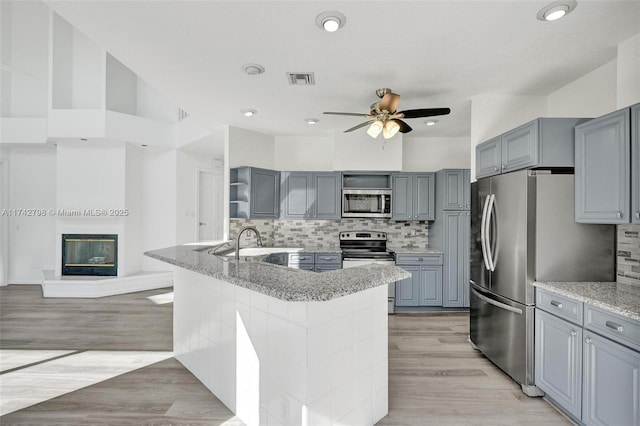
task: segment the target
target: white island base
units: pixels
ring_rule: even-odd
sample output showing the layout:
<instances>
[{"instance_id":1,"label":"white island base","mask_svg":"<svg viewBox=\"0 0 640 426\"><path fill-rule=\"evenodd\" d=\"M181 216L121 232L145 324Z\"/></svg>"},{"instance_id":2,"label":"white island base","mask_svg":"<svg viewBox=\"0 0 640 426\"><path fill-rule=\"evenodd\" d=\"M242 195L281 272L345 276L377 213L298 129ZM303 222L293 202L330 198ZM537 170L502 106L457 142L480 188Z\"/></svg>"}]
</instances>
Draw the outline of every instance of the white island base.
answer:
<instances>
[{"instance_id":1,"label":"white island base","mask_svg":"<svg viewBox=\"0 0 640 426\"><path fill-rule=\"evenodd\" d=\"M388 361L387 284L328 301L288 302L208 276L176 267L174 279L174 350L176 358L247 425L372 425L388 413Z\"/></svg>"}]
</instances>

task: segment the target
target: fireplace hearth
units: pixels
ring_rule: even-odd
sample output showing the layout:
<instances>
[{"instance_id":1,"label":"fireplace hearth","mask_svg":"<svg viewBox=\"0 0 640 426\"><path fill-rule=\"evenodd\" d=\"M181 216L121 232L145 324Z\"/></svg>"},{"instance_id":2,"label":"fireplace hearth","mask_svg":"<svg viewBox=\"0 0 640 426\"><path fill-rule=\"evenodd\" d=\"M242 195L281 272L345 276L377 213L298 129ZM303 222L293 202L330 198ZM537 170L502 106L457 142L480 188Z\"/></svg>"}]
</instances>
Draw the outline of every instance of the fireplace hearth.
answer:
<instances>
[{"instance_id":1,"label":"fireplace hearth","mask_svg":"<svg viewBox=\"0 0 640 426\"><path fill-rule=\"evenodd\" d=\"M118 236L114 234L62 234L62 275L106 276L117 276L117 258Z\"/></svg>"}]
</instances>

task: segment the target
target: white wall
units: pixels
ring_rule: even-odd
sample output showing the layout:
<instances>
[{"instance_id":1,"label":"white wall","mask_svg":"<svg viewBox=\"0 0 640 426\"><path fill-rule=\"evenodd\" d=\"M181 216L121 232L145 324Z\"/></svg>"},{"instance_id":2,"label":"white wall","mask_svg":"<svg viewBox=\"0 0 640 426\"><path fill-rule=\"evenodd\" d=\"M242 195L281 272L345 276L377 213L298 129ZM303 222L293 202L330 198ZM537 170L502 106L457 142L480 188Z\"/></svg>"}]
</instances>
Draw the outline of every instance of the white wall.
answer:
<instances>
[{"instance_id":1,"label":"white wall","mask_svg":"<svg viewBox=\"0 0 640 426\"><path fill-rule=\"evenodd\" d=\"M637 35L619 45L617 59L618 63L617 72L617 108L622 108L640 102L640 32Z\"/></svg>"},{"instance_id":2,"label":"white wall","mask_svg":"<svg viewBox=\"0 0 640 426\"><path fill-rule=\"evenodd\" d=\"M46 117L48 106L48 62L49 10L42 2L2 2L0 4L0 14L2 21L0 27L0 45L2 69L2 85L0 89L2 93L2 108L1 115L5 117Z\"/></svg>"},{"instance_id":3,"label":"white wall","mask_svg":"<svg viewBox=\"0 0 640 426\"><path fill-rule=\"evenodd\" d=\"M469 138L465 137L456 138L442 137L404 137L403 144L403 163L402 170L411 172L426 171L436 171L445 168L470 168L470 147Z\"/></svg>"},{"instance_id":4,"label":"white wall","mask_svg":"<svg viewBox=\"0 0 640 426\"><path fill-rule=\"evenodd\" d=\"M581 77L556 91L549 94L547 98L547 116L552 117L598 117L616 109L616 93L617 79L616 75L617 65L616 59Z\"/></svg>"},{"instance_id":5,"label":"white wall","mask_svg":"<svg viewBox=\"0 0 640 426\"><path fill-rule=\"evenodd\" d=\"M137 88L138 76L112 56L106 53L106 109L127 114L135 115L137 111Z\"/></svg>"},{"instance_id":6,"label":"white wall","mask_svg":"<svg viewBox=\"0 0 640 426\"><path fill-rule=\"evenodd\" d=\"M178 119L178 107L153 88L145 81L138 77L136 90L137 102L137 109L136 114L139 116L166 122L175 123Z\"/></svg>"},{"instance_id":7,"label":"white wall","mask_svg":"<svg viewBox=\"0 0 640 426\"><path fill-rule=\"evenodd\" d=\"M9 178L9 209L45 209L47 214L43 216L9 216L9 284L18 284L41 283L43 269L53 269L55 261L56 246L55 241L56 218L47 212L56 206L56 151L49 146L34 148L19 148L13 147L8 150Z\"/></svg>"},{"instance_id":8,"label":"white wall","mask_svg":"<svg viewBox=\"0 0 640 426\"><path fill-rule=\"evenodd\" d=\"M125 204L128 215L124 216L124 244L121 244L125 251L124 256L125 260L124 269L117 274L119 275L129 275L138 272L142 270L143 254L143 219L147 216L144 210L143 189L144 168L143 161L143 148L129 144L127 144L125 153L126 155L125 168Z\"/></svg>"},{"instance_id":9,"label":"white wall","mask_svg":"<svg viewBox=\"0 0 640 426\"><path fill-rule=\"evenodd\" d=\"M475 146L491 138L536 118L546 116L546 96L531 96L499 95L479 95L471 99L471 109L470 156L471 180L475 181Z\"/></svg>"},{"instance_id":10,"label":"white wall","mask_svg":"<svg viewBox=\"0 0 640 426\"><path fill-rule=\"evenodd\" d=\"M275 136L275 170L298 171L330 171L334 170L334 137L301 137Z\"/></svg>"},{"instance_id":11,"label":"white wall","mask_svg":"<svg viewBox=\"0 0 640 426\"><path fill-rule=\"evenodd\" d=\"M358 131L360 132L346 133L339 132L334 135L334 153L333 166L335 170L402 170L402 155L403 135L399 133L391 139L385 141L381 134L375 139L370 137L365 131Z\"/></svg>"},{"instance_id":12,"label":"white wall","mask_svg":"<svg viewBox=\"0 0 640 426\"><path fill-rule=\"evenodd\" d=\"M142 193L143 213L142 228L143 252L176 245L176 207L177 181L176 177L177 163L177 151L168 149L154 149L150 147L143 152L143 189ZM167 270L166 263L144 256L142 262L142 270L149 271Z\"/></svg>"},{"instance_id":13,"label":"white wall","mask_svg":"<svg viewBox=\"0 0 640 426\"><path fill-rule=\"evenodd\" d=\"M229 126L228 132L229 154L229 167L250 166L271 169L275 169L275 144L273 136L263 134L232 126Z\"/></svg>"},{"instance_id":14,"label":"white wall","mask_svg":"<svg viewBox=\"0 0 640 426\"><path fill-rule=\"evenodd\" d=\"M58 179L57 208L62 209L112 209L125 208L125 142L99 143L87 142L79 143L58 144L57 179Z\"/></svg>"}]
</instances>

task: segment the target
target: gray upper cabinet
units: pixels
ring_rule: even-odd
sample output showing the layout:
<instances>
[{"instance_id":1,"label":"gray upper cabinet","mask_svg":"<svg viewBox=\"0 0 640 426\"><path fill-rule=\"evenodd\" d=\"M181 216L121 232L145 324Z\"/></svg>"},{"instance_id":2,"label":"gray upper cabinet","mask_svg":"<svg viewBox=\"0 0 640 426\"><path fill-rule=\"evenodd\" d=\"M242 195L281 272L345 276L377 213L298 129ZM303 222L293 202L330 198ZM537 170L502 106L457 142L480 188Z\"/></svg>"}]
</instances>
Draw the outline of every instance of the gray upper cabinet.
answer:
<instances>
[{"instance_id":1,"label":"gray upper cabinet","mask_svg":"<svg viewBox=\"0 0 640 426\"><path fill-rule=\"evenodd\" d=\"M630 108L622 109L575 127L575 221L582 223L601 223L605 224L640 223L639 189L640 181L638 169L638 134L637 127L640 104ZM636 132L630 131L634 125Z\"/></svg>"},{"instance_id":2,"label":"gray upper cabinet","mask_svg":"<svg viewBox=\"0 0 640 426\"><path fill-rule=\"evenodd\" d=\"M281 218L286 219L339 219L341 215L341 172L281 172L281 179Z\"/></svg>"},{"instance_id":3,"label":"gray upper cabinet","mask_svg":"<svg viewBox=\"0 0 640 426\"><path fill-rule=\"evenodd\" d=\"M470 169L444 169L436 172L436 208L439 210L470 210Z\"/></svg>"},{"instance_id":4,"label":"gray upper cabinet","mask_svg":"<svg viewBox=\"0 0 640 426\"><path fill-rule=\"evenodd\" d=\"M392 174L392 220L423 220L425 221L434 220L435 216L435 173L399 173L397 174Z\"/></svg>"},{"instance_id":5,"label":"gray upper cabinet","mask_svg":"<svg viewBox=\"0 0 640 426\"><path fill-rule=\"evenodd\" d=\"M578 124L585 122L585 118L538 118L480 144L476 148L476 177L480 178L527 168L554 167L574 167L574 127Z\"/></svg>"},{"instance_id":6,"label":"gray upper cabinet","mask_svg":"<svg viewBox=\"0 0 640 426\"><path fill-rule=\"evenodd\" d=\"M279 215L279 208L280 172L272 170L250 167L240 167L230 169L230 218L259 219L276 219Z\"/></svg>"},{"instance_id":7,"label":"gray upper cabinet","mask_svg":"<svg viewBox=\"0 0 640 426\"><path fill-rule=\"evenodd\" d=\"M476 172L477 178L486 177L496 175L502 172L501 166L502 160L501 137L499 136L479 144L476 148Z\"/></svg>"}]
</instances>

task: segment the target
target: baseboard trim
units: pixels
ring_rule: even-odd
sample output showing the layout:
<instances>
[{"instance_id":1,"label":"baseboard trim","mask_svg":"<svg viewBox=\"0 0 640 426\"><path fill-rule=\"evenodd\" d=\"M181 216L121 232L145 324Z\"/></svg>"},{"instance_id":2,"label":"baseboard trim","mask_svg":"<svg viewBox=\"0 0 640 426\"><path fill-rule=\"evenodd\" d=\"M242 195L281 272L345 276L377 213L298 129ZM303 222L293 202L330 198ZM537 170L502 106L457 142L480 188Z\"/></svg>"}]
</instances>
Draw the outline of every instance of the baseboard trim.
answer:
<instances>
[{"instance_id":1,"label":"baseboard trim","mask_svg":"<svg viewBox=\"0 0 640 426\"><path fill-rule=\"evenodd\" d=\"M43 279L41 283L43 293L43 297L58 298L96 298L161 288L169 287L173 285L173 272L142 272L120 277L85 277L79 276L67 277L55 276L53 271L43 271Z\"/></svg>"}]
</instances>

